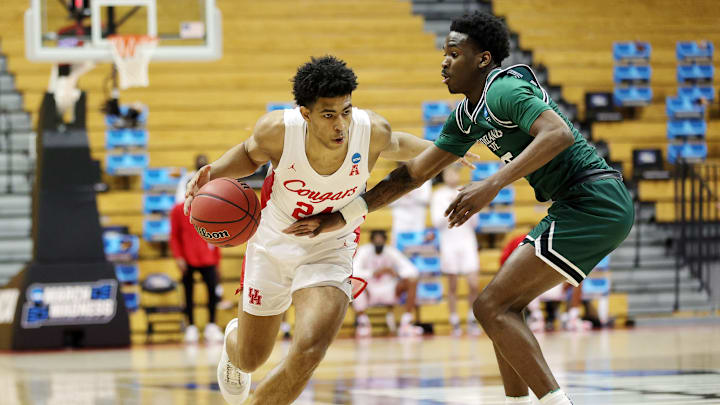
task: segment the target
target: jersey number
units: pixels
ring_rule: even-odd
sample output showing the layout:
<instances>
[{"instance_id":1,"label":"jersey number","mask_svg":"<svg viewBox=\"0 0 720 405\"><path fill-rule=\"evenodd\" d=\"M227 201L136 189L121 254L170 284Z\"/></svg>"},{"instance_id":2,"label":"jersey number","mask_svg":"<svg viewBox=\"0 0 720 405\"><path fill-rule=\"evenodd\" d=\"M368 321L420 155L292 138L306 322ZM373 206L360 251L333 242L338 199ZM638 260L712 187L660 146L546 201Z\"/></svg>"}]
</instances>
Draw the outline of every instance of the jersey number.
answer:
<instances>
[{"instance_id":1,"label":"jersey number","mask_svg":"<svg viewBox=\"0 0 720 405\"><path fill-rule=\"evenodd\" d=\"M303 202L297 202L298 207L293 211L292 215L295 219L299 220L305 217L312 215L314 210L314 206ZM334 207L328 207L320 213L331 213Z\"/></svg>"},{"instance_id":2,"label":"jersey number","mask_svg":"<svg viewBox=\"0 0 720 405\"><path fill-rule=\"evenodd\" d=\"M500 159L506 164L510 163L514 157L511 152L507 152L506 154L502 155Z\"/></svg>"}]
</instances>

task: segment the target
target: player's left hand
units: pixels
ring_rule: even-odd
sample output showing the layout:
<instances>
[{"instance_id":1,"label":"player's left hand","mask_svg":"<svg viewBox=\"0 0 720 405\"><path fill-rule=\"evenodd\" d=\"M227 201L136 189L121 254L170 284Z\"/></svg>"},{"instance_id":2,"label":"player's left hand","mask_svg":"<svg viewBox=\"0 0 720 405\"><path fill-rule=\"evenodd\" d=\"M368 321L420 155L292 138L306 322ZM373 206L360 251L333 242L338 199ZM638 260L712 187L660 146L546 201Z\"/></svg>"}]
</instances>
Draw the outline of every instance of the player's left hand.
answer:
<instances>
[{"instance_id":1,"label":"player's left hand","mask_svg":"<svg viewBox=\"0 0 720 405\"><path fill-rule=\"evenodd\" d=\"M308 236L312 238L322 233L340 229L346 224L341 212L335 212L333 213L317 214L297 221L283 231L284 233L299 236Z\"/></svg>"},{"instance_id":2,"label":"player's left hand","mask_svg":"<svg viewBox=\"0 0 720 405\"><path fill-rule=\"evenodd\" d=\"M471 216L478 212L490 203L500 191L500 188L485 179L484 181L475 182L460 188L460 192L453 202L450 204L445 212L445 216L448 216L449 228L459 226L466 222Z\"/></svg>"},{"instance_id":3,"label":"player's left hand","mask_svg":"<svg viewBox=\"0 0 720 405\"><path fill-rule=\"evenodd\" d=\"M481 160L480 156L470 152L467 152L463 157L458 160L461 164L471 169L475 169L476 168L474 163L479 161Z\"/></svg>"}]
</instances>

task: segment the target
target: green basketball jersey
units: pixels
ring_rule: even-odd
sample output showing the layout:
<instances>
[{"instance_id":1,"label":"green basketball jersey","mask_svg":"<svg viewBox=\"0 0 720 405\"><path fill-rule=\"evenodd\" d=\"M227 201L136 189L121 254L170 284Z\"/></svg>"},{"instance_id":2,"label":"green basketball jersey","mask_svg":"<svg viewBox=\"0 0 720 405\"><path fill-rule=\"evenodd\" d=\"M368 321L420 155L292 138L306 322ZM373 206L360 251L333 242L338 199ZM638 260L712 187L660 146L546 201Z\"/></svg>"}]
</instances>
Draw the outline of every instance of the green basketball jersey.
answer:
<instances>
[{"instance_id":1,"label":"green basketball jersey","mask_svg":"<svg viewBox=\"0 0 720 405\"><path fill-rule=\"evenodd\" d=\"M534 189L537 201L548 201L571 176L581 171L592 169L610 169L607 164L586 141L567 118L560 112L556 104L539 84L532 70L527 65L517 65L504 69L495 69L488 76L483 94L475 108L471 111L468 99L464 99L447 119L440 135L435 143L437 147L462 157L476 141L480 141L502 160L507 163L520 154L534 139L529 133L533 123L542 112L552 109L564 120L574 135L575 143L526 178Z\"/></svg>"}]
</instances>

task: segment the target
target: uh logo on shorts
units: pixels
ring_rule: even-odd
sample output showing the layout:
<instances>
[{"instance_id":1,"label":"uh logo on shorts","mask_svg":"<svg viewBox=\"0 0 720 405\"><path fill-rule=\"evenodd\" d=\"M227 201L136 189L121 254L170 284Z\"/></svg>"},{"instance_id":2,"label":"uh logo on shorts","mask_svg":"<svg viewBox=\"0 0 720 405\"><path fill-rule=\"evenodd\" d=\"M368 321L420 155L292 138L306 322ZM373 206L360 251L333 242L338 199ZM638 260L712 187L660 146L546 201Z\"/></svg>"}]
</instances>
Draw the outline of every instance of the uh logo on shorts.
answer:
<instances>
[{"instance_id":1,"label":"uh logo on shorts","mask_svg":"<svg viewBox=\"0 0 720 405\"><path fill-rule=\"evenodd\" d=\"M262 295L260 295L260 291L256 289L252 288L248 288L248 291L249 303L255 305L261 305Z\"/></svg>"},{"instance_id":2,"label":"uh logo on shorts","mask_svg":"<svg viewBox=\"0 0 720 405\"><path fill-rule=\"evenodd\" d=\"M353 165L350 172L349 176L359 175L359 170L358 165L361 160L361 155L360 153L356 153L351 157Z\"/></svg>"}]
</instances>

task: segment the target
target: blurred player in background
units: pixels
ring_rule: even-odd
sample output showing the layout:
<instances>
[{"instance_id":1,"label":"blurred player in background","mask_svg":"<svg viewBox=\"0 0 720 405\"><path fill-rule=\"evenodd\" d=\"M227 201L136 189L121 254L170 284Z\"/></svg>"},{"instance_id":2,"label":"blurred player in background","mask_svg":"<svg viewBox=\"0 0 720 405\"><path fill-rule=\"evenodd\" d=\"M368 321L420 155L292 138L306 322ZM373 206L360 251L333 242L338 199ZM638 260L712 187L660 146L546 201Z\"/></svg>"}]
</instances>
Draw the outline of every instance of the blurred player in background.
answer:
<instances>
[{"instance_id":1,"label":"blurred player in background","mask_svg":"<svg viewBox=\"0 0 720 405\"><path fill-rule=\"evenodd\" d=\"M449 228L447 219L444 215L445 210L448 206L457 196L460 179L459 165L451 165L442 172L443 184L433 192L431 206L431 214L433 225L438 230L441 262L441 271L448 277L448 302L450 313L450 321L453 335L458 336L462 335L459 316L457 312L457 292L458 276L466 277L469 289L468 293L469 309L467 316L467 332L472 335L477 336L481 331L472 311L472 305L478 293L478 274L479 270L478 247L475 230L477 223L477 216L475 216L462 225L454 228Z\"/></svg>"},{"instance_id":2,"label":"blurred player in background","mask_svg":"<svg viewBox=\"0 0 720 405\"><path fill-rule=\"evenodd\" d=\"M419 271L399 250L386 244L388 238L384 230L372 230L371 235L371 243L360 246L354 259L353 270L353 275L368 280L366 291L353 301L353 306L357 314L357 321L358 327L356 333L358 337L369 337L371 333L370 321L365 311L368 307L379 306L385 306L392 307L400 302L401 295L406 293L405 311L401 317L400 327L398 331L398 336L418 336L422 334L422 328L412 325ZM396 329L394 313L391 308L387 315L386 321L392 333Z\"/></svg>"},{"instance_id":3,"label":"blurred player in background","mask_svg":"<svg viewBox=\"0 0 720 405\"><path fill-rule=\"evenodd\" d=\"M219 387L227 402L241 405L249 395L251 373L267 361L275 343L283 314L293 302L296 312L294 333L288 355L256 388L250 404L290 404L299 396L340 328L353 292L350 279L362 216L355 216L342 226L316 239L308 239L301 228L297 236L283 232L296 221L319 212L338 212L364 190L370 172L380 156L397 161L405 161L418 155L432 144L410 134L393 133L388 122L378 114L353 107L351 95L358 85L355 74L345 63L331 56L324 56L300 66L293 80L293 92L298 108L270 112L261 117L247 140L229 150L218 160L199 170L188 185L185 209L189 210L193 198L200 188L210 180L221 177L241 178L253 174L258 167L270 161L274 169L264 183L262 193L262 219L255 235L247 242L241 299L238 316L226 326L224 350L217 371Z\"/></svg>"}]
</instances>

